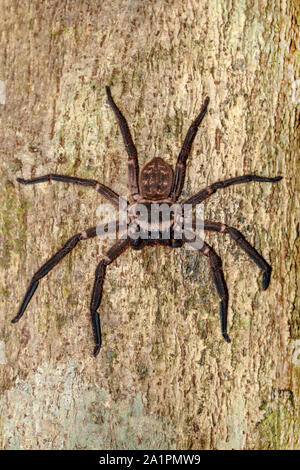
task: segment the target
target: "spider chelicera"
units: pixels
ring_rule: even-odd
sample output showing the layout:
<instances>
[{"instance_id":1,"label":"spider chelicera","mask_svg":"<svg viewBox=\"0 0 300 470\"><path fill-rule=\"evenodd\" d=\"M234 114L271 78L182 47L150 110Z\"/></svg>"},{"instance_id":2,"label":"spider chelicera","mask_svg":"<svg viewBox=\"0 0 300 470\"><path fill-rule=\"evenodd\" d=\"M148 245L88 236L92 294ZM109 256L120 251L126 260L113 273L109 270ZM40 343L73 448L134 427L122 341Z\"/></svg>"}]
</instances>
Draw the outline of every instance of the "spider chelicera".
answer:
<instances>
[{"instance_id":1,"label":"spider chelicera","mask_svg":"<svg viewBox=\"0 0 300 470\"><path fill-rule=\"evenodd\" d=\"M154 158L145 164L139 173L137 151L132 139L127 122L125 118L113 100L109 86L106 90L108 101L118 121L128 156L129 187L134 204L128 207L129 218L131 222L136 220L136 212L130 210L137 204L144 204L149 212L156 205L162 204L173 205L178 199L181 194L185 179L186 163L199 126L205 116L210 99L206 98L199 114L190 126L178 157L174 173L170 165L160 158ZM186 243L191 243L191 238L183 234L181 239L174 236L174 217L169 220L167 235L163 237L161 225L159 231L159 236L153 237L148 223L144 224L138 236L132 230L127 232L127 236L117 240L99 263L96 269L90 307L90 311L95 343L94 356L98 355L101 345L101 332L99 315L97 311L101 302L104 280L107 266L115 260L126 250L130 247L138 251L147 246L159 245L175 248L181 247ZM53 268L82 240L96 237L99 232L99 225L88 229L71 237L59 251L52 256L33 276L30 283L17 315L11 321L15 324L21 318L37 288L40 280ZM228 292L223 272L221 259L209 244L204 241L198 251L209 259L212 275L220 301L219 305L221 332L225 341L230 342L227 330ZM218 232L222 234L229 234L232 238L262 270L262 290L268 289L272 268L238 230L223 223L204 220L204 230ZM114 207L119 208L120 196L115 192L98 181L54 174L49 174L35 178L26 180L21 178L17 178L18 182L25 185L45 182L50 180L92 187L108 200ZM254 181L259 182L278 182L283 177L279 176L272 178L250 174L231 178L226 180L216 182L204 188L194 195L179 202L180 206L189 205L193 207L201 203L218 190L232 185ZM109 224L103 224L100 228L102 232L109 231ZM119 229L118 220L115 226ZM139 225L137 221L135 228Z\"/></svg>"}]
</instances>

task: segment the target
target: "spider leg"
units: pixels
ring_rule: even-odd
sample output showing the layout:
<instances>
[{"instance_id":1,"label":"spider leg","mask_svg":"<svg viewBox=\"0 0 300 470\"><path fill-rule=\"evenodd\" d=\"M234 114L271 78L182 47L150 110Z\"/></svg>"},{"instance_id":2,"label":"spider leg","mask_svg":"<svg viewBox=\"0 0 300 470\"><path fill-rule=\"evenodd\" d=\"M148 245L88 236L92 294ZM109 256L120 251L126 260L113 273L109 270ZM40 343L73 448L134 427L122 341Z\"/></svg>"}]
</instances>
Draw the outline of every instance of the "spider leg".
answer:
<instances>
[{"instance_id":1,"label":"spider leg","mask_svg":"<svg viewBox=\"0 0 300 470\"><path fill-rule=\"evenodd\" d=\"M216 287L217 293L220 299L219 308L220 321L221 331L222 335L226 342L230 343L231 341L228 335L227 330L227 324L228 302L229 297L228 295L228 291L222 267L222 260L217 254L212 247L205 242L203 242L201 247L198 248L198 251L209 259L211 270L211 274ZM186 243L191 243L190 236L188 240L184 235L183 240Z\"/></svg>"},{"instance_id":2,"label":"spider leg","mask_svg":"<svg viewBox=\"0 0 300 470\"><path fill-rule=\"evenodd\" d=\"M95 180L86 179L75 177L63 175L53 174L48 174L36 178L30 179L17 178L17 181L22 184L33 184L45 182L53 180L54 181L77 184L84 186L91 186L112 203L115 207L119 208L119 204L120 196L112 190L106 186L100 183Z\"/></svg>"},{"instance_id":3,"label":"spider leg","mask_svg":"<svg viewBox=\"0 0 300 470\"><path fill-rule=\"evenodd\" d=\"M95 358L97 356L100 350L101 346L101 331L99 314L97 311L100 305L102 297L103 289L103 285L106 272L106 267L111 263L127 249L130 245L130 239L119 239L108 251L104 257L100 262L96 268L94 284L92 294L90 306L91 319L93 328L95 344L94 353Z\"/></svg>"},{"instance_id":4,"label":"spider leg","mask_svg":"<svg viewBox=\"0 0 300 470\"><path fill-rule=\"evenodd\" d=\"M257 251L245 238L241 232L234 228L221 223L214 222L208 221L204 221L204 230L212 231L216 231L221 233L225 233L229 234L234 241L239 245L256 264L262 271L262 289L265 290L269 287L272 268L266 261Z\"/></svg>"},{"instance_id":5,"label":"spider leg","mask_svg":"<svg viewBox=\"0 0 300 470\"><path fill-rule=\"evenodd\" d=\"M139 195L139 183L138 185L139 167L137 153L127 122L124 116L119 109L113 100L109 86L105 87L109 104L118 120L119 126L122 134L125 147L129 157L128 161L129 183L130 189L132 196Z\"/></svg>"},{"instance_id":6,"label":"spider leg","mask_svg":"<svg viewBox=\"0 0 300 470\"><path fill-rule=\"evenodd\" d=\"M183 187L185 177L186 167L186 162L191 150L192 145L199 127L206 113L209 102L209 96L205 100L201 110L199 114L196 118L192 123L188 131L183 144L177 160L173 182L173 183L170 195L172 201L176 201L180 195Z\"/></svg>"},{"instance_id":7,"label":"spider leg","mask_svg":"<svg viewBox=\"0 0 300 470\"><path fill-rule=\"evenodd\" d=\"M79 241L86 239L95 237L97 234L97 229L102 228L102 233L108 229L109 229L109 224L105 224L102 226L98 226L90 228L86 230L71 237L63 246L63 247L54 254L33 276L30 283L20 307L20 308L16 316L12 319L12 323L18 322L23 315L28 305L38 286L40 279L47 275L49 271L53 269L68 253L72 251Z\"/></svg>"},{"instance_id":8,"label":"spider leg","mask_svg":"<svg viewBox=\"0 0 300 470\"><path fill-rule=\"evenodd\" d=\"M222 267L222 263L221 259L212 248L205 242L200 250L200 252L206 256L208 256L210 264L212 277L214 281L217 292L220 299L219 308L221 331L226 343L231 341L227 333L227 323L228 301L228 291Z\"/></svg>"},{"instance_id":9,"label":"spider leg","mask_svg":"<svg viewBox=\"0 0 300 470\"><path fill-rule=\"evenodd\" d=\"M272 177L274 178L265 177L254 175L245 175L237 177L231 178L227 180L221 181L216 182L209 186L208 186L189 198L181 202L181 204L191 204L194 206L202 202L211 195L221 188L225 188L232 185L254 181L259 182L277 182L281 180L283 176Z\"/></svg>"}]
</instances>

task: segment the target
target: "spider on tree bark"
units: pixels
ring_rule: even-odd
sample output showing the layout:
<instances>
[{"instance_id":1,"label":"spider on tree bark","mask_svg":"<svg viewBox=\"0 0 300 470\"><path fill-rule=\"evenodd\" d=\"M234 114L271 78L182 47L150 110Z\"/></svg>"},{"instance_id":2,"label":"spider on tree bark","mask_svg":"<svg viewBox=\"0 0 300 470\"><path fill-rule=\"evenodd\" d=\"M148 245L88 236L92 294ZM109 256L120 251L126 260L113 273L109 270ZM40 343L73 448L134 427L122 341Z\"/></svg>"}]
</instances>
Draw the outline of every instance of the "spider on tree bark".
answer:
<instances>
[{"instance_id":1,"label":"spider on tree bark","mask_svg":"<svg viewBox=\"0 0 300 470\"><path fill-rule=\"evenodd\" d=\"M135 229L127 232L127 236L118 240L107 252L96 268L95 277L90 306L90 311L95 343L94 356L99 353L101 345L101 335L100 320L98 311L102 297L103 285L107 266L115 260L128 248L139 250L147 246L160 245L175 248L181 247L186 243L191 243L191 239L184 234L180 240L175 235L174 217L170 219L168 225L163 228L163 221L159 226L159 236L154 237L151 228L150 218L144 225L137 221L136 212L130 210L137 204L144 204L149 214L154 205L165 204L170 207L176 202L181 194L185 179L186 163L199 126L206 114L210 98L206 98L199 114L189 128L177 160L175 173L170 165L160 158L155 158L145 163L140 172L136 147L133 142L127 122L125 118L113 100L109 86L106 90L108 101L118 121L128 156L128 163L129 185L132 198L134 202L131 206L127 206L131 222L135 222ZM71 237L58 252L53 255L33 276L17 314L11 322L17 323L24 313L42 278L53 268L81 241L97 236L99 225L88 229ZM222 262L219 256L209 244L204 241L198 251L209 259L212 277L220 300L219 305L221 332L226 342L230 342L227 329L228 292L222 268ZM236 228L217 222L204 220L204 230L218 232L222 234L229 234L236 243L240 246L262 271L262 289L266 290L269 286L272 268L267 262ZM48 174L35 178L26 180L21 178L17 178L18 182L25 185L45 182L50 180L92 187L118 209L120 201L120 196L112 190L96 180L92 180L54 174ZM194 195L180 202L180 206L189 205L195 207L217 191L232 185L254 181L259 182L279 182L283 177L267 177L250 174L236 177L216 182L202 189ZM107 231L108 224L104 224L100 227L103 232ZM137 237L136 231L137 228L141 229ZM120 225L116 222L117 230Z\"/></svg>"}]
</instances>

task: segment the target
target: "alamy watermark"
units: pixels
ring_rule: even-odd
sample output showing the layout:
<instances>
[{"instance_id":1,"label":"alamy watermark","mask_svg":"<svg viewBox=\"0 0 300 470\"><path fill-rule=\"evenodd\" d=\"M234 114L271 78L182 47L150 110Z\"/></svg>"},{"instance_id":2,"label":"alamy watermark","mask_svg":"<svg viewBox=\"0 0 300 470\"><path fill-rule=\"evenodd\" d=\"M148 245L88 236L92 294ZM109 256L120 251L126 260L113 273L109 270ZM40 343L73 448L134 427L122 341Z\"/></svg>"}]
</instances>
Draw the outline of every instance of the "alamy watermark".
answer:
<instances>
[{"instance_id":1,"label":"alamy watermark","mask_svg":"<svg viewBox=\"0 0 300 470\"><path fill-rule=\"evenodd\" d=\"M192 204L186 204L182 205L177 203L170 204L169 202L150 202L144 201L129 205L126 197L120 197L118 212L109 204L102 204L97 207L97 217L101 217L101 224L97 225L96 233L102 239L114 239L118 238L125 239L129 237L133 240L141 239L144 240L166 240L170 239L183 241L184 246L190 249L202 249L204 238L204 207L201 203L196 207L194 215Z\"/></svg>"}]
</instances>

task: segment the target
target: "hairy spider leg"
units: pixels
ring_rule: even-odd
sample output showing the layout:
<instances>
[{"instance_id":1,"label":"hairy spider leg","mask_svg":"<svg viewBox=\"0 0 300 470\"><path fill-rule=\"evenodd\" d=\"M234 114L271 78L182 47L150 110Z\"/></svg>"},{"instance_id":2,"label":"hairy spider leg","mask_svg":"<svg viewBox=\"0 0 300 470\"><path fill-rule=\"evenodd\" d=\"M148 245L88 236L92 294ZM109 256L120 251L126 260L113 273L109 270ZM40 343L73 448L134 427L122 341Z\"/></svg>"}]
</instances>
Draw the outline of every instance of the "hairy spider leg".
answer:
<instances>
[{"instance_id":1,"label":"hairy spider leg","mask_svg":"<svg viewBox=\"0 0 300 470\"><path fill-rule=\"evenodd\" d=\"M173 183L170 195L170 197L175 203L180 195L184 184L186 169L186 162L191 150L192 145L196 135L199 127L206 113L209 102L209 97L206 97L205 101L199 114L196 118L192 123L188 131L183 144L177 160L174 177Z\"/></svg>"},{"instance_id":2,"label":"hairy spider leg","mask_svg":"<svg viewBox=\"0 0 300 470\"><path fill-rule=\"evenodd\" d=\"M18 182L25 185L46 182L51 180L60 182L78 184L84 186L91 186L107 199L117 208L119 207L120 196L112 190L104 185L100 183L95 180L86 179L75 177L63 175L53 174L49 174L31 179L16 178Z\"/></svg>"},{"instance_id":3,"label":"hairy spider leg","mask_svg":"<svg viewBox=\"0 0 300 470\"><path fill-rule=\"evenodd\" d=\"M209 259L212 277L216 287L217 293L220 299L219 306L219 310L221 331L222 335L226 342L230 343L231 341L228 335L227 330L227 324L228 302L229 297L228 295L228 291L222 267L222 260L210 245L203 241L202 247L197 250L198 251ZM183 239L185 243L190 243L190 239L187 239L184 235Z\"/></svg>"},{"instance_id":4,"label":"hairy spider leg","mask_svg":"<svg viewBox=\"0 0 300 470\"><path fill-rule=\"evenodd\" d=\"M270 281L272 269L270 265L266 261L257 251L245 238L243 234L236 229L225 224L209 221L204 221L204 230L211 231L215 231L224 234L229 234L234 241L239 245L256 264L262 271L262 289L265 290L268 288Z\"/></svg>"},{"instance_id":5,"label":"hairy spider leg","mask_svg":"<svg viewBox=\"0 0 300 470\"><path fill-rule=\"evenodd\" d=\"M97 311L100 305L102 297L103 289L103 285L106 272L106 267L121 255L125 250L129 248L130 244L130 238L118 240L108 251L104 257L100 262L96 268L94 284L92 294L90 306L91 319L93 328L95 344L94 353L95 358L97 356L100 350L102 341L101 338L101 330L99 313Z\"/></svg>"},{"instance_id":6,"label":"hairy spider leg","mask_svg":"<svg viewBox=\"0 0 300 470\"><path fill-rule=\"evenodd\" d=\"M110 231L108 229L118 229L117 223L115 227L109 224L104 224L101 226L96 226L88 229L71 237L63 246L63 247L54 254L33 276L30 283L20 307L17 315L12 319L12 323L18 322L23 315L28 305L38 286L40 280L45 276L69 253L73 250L79 241L95 237L97 234L97 229L101 228L101 233Z\"/></svg>"},{"instance_id":7,"label":"hairy spider leg","mask_svg":"<svg viewBox=\"0 0 300 470\"><path fill-rule=\"evenodd\" d=\"M228 291L222 268L222 263L221 259L212 248L205 242L200 252L209 257L211 269L212 276L215 284L218 295L220 299L219 308L221 331L226 343L231 341L227 333L227 323L228 301Z\"/></svg>"},{"instance_id":8,"label":"hairy spider leg","mask_svg":"<svg viewBox=\"0 0 300 470\"><path fill-rule=\"evenodd\" d=\"M181 204L191 204L194 206L202 202L207 198L217 191L218 189L225 188L232 185L237 184L255 181L256 182L272 182L272 183L280 181L282 178L282 176L273 177L273 178L266 177L254 175L244 175L237 177L231 178L223 181L219 181L212 184L201 190L197 193L181 202Z\"/></svg>"},{"instance_id":9,"label":"hairy spider leg","mask_svg":"<svg viewBox=\"0 0 300 470\"><path fill-rule=\"evenodd\" d=\"M109 86L105 87L109 104L111 107L118 121L120 129L122 134L125 147L128 154L128 162L129 184L130 190L133 197L139 194L139 186L138 182L139 174L139 167L138 160L137 151L132 138L126 119L117 106L113 100Z\"/></svg>"}]
</instances>

